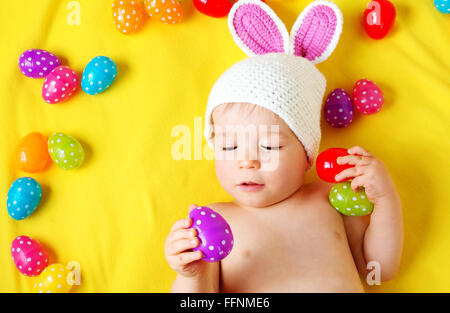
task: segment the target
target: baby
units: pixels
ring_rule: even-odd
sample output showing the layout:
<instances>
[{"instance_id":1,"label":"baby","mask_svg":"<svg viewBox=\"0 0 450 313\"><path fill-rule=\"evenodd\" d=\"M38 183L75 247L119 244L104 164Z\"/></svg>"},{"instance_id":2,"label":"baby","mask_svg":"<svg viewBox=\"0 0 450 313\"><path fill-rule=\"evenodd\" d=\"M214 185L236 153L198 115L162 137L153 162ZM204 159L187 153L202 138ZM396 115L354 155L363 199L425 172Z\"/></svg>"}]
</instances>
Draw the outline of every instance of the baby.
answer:
<instances>
[{"instance_id":1,"label":"baby","mask_svg":"<svg viewBox=\"0 0 450 313\"><path fill-rule=\"evenodd\" d=\"M349 155L338 159L338 163L356 165L337 174L336 181L352 177L351 188L356 191L362 186L375 208L370 216L358 217L342 216L329 203L327 198L332 185L321 181L304 184L305 173L312 168L320 143L320 114L326 81L314 64L326 59L335 48L342 29L342 16L337 6L326 1L316 1L305 9L293 27L290 42L286 37L287 31L271 9L259 0L240 0L233 7L229 15L230 28L238 45L251 56L228 69L218 80L211 91L206 112L205 137L214 149L216 173L220 184L235 200L228 203L215 203L206 205L221 214L230 225L234 238L234 247L226 258L218 262L205 262L201 251L193 251L200 243L195 229L191 228L192 221L189 217L175 222L166 240L165 253L168 263L177 273L171 292L364 292L362 280L369 272L366 266L369 262L379 271L381 282L393 278L399 267L403 242L403 228L401 203L393 182L384 164L359 145L348 149ZM266 24L251 27L244 17L250 12L260 16L252 24L266 20ZM314 36L321 36L320 31L325 32L327 40L314 40ZM314 25L326 25L320 30L314 30ZM261 34L261 29L271 28L266 34ZM189 211L198 206L190 205ZM259 34L252 33L259 28Z\"/></svg>"}]
</instances>

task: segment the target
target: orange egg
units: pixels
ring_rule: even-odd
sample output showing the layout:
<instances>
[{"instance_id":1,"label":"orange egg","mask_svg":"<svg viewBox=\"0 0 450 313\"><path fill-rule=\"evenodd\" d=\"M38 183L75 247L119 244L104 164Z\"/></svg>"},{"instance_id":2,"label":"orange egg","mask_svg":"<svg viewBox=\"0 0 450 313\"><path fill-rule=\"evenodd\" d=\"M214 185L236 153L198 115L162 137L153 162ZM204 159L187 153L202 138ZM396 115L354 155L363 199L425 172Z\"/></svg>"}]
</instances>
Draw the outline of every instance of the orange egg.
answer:
<instances>
[{"instance_id":1,"label":"orange egg","mask_svg":"<svg viewBox=\"0 0 450 313\"><path fill-rule=\"evenodd\" d=\"M48 153L47 142L47 138L38 132L34 132L27 135L21 139L18 145L16 153L16 162L20 170L31 173L40 172L44 170L50 162L50 157Z\"/></svg>"},{"instance_id":2,"label":"orange egg","mask_svg":"<svg viewBox=\"0 0 450 313\"><path fill-rule=\"evenodd\" d=\"M167 24L175 24L181 22L183 17L183 13L182 8L180 4L177 0L145 0L144 5L145 9L150 16L159 20Z\"/></svg>"},{"instance_id":3,"label":"orange egg","mask_svg":"<svg viewBox=\"0 0 450 313\"><path fill-rule=\"evenodd\" d=\"M128 35L134 33L139 30L144 20L145 11L137 0L115 0L112 5L113 16L113 20L118 30L124 34Z\"/></svg>"}]
</instances>

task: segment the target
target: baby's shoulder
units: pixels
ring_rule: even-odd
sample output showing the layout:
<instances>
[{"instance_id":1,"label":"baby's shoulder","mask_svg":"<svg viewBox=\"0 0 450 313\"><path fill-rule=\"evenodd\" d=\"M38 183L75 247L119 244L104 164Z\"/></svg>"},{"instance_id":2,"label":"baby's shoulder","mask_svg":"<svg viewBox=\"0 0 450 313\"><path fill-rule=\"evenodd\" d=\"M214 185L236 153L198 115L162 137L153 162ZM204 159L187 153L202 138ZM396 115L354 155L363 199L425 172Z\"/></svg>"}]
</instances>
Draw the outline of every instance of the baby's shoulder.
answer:
<instances>
[{"instance_id":1,"label":"baby's shoulder","mask_svg":"<svg viewBox=\"0 0 450 313\"><path fill-rule=\"evenodd\" d=\"M304 185L302 189L302 191L303 195L309 198L324 198L328 199L328 196L333 184L319 180Z\"/></svg>"},{"instance_id":2,"label":"baby's shoulder","mask_svg":"<svg viewBox=\"0 0 450 313\"><path fill-rule=\"evenodd\" d=\"M207 205L206 206L217 212L221 214L224 210L228 210L228 211L234 208L235 206L233 203L229 202L214 202L216 203L211 203Z\"/></svg>"}]
</instances>

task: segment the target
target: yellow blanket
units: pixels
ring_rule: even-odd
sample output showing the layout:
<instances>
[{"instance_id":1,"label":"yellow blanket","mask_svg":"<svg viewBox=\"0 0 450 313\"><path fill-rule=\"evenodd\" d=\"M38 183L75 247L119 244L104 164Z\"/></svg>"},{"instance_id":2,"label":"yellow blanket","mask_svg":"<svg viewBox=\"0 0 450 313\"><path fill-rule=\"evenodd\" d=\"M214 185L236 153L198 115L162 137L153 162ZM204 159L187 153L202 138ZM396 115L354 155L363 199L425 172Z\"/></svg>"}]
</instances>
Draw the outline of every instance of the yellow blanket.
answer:
<instances>
[{"instance_id":1,"label":"yellow blanket","mask_svg":"<svg viewBox=\"0 0 450 313\"><path fill-rule=\"evenodd\" d=\"M173 222L186 216L189 203L205 204L231 199L220 187L215 175L213 162L195 145L201 138L203 116L209 91L218 76L234 63L246 57L233 41L225 19L210 18L197 12L190 0L182 2L185 15L182 24L166 25L149 18L139 33L127 37L117 31L113 23L110 0L94 1L27 0L22 2L4 1L0 13L0 29L2 44L0 51L0 188L1 192L0 237L0 292L28 292L32 290L32 279L20 274L11 260L10 245L15 236L28 235L42 242L49 250L51 263L79 262L81 270L81 284L73 292L168 292L175 275L164 259L164 242ZM349 93L358 79L369 78L378 83L387 99L383 111L371 116L358 116L349 128L333 129L324 122L321 148L362 145L385 163L394 179L402 199L406 237L401 269L395 279L380 286L366 288L370 292L405 292L450 291L450 231L449 189L450 183L450 15L438 12L431 1L396 0L397 18L394 30L382 41L371 40L365 33L360 21L367 1L336 0L344 15L344 28L340 43L331 58L317 67L327 76L327 92L335 88L345 88ZM113 59L118 67L118 77L107 92L92 97L79 90L71 100L58 105L49 105L41 99L42 80L27 78L18 69L18 58L23 51L32 48L46 49L59 56L80 75L88 62L95 56L104 55ZM31 175L18 170L14 162L14 151L20 139L34 130L47 135L53 132L63 132L79 139L87 153L84 165L77 170L65 171L53 165L45 172ZM11 183L20 176L32 176L43 185L43 198L35 213L23 221L13 220L6 211L6 195ZM309 0L286 1L267 0L289 29ZM172 146L180 137L180 130L190 133L190 160L178 160ZM308 174L307 181L318 179L313 169Z\"/></svg>"}]
</instances>

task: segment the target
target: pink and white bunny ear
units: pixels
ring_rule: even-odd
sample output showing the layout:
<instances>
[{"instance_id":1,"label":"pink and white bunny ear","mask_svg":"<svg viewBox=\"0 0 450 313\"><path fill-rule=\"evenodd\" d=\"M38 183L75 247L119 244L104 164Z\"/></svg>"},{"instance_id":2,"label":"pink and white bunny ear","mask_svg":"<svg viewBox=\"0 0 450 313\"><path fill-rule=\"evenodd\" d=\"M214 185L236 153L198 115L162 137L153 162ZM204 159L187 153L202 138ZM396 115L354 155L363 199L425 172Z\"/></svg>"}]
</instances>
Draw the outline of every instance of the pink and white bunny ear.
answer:
<instances>
[{"instance_id":1,"label":"pink and white bunny ear","mask_svg":"<svg viewBox=\"0 0 450 313\"><path fill-rule=\"evenodd\" d=\"M238 46L249 56L261 55L269 53L287 53L289 48L289 34L284 24L270 7L260 0L239 0L232 7L228 16L228 23L233 37Z\"/></svg>"},{"instance_id":2,"label":"pink and white bunny ear","mask_svg":"<svg viewBox=\"0 0 450 313\"><path fill-rule=\"evenodd\" d=\"M297 19L291 31L290 38L289 53L306 58L315 64L325 61L332 53L336 47L342 32L343 22L342 14L336 4L323 0L318 0L307 6Z\"/></svg>"}]
</instances>

